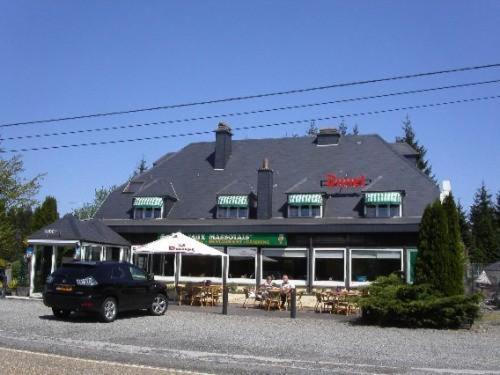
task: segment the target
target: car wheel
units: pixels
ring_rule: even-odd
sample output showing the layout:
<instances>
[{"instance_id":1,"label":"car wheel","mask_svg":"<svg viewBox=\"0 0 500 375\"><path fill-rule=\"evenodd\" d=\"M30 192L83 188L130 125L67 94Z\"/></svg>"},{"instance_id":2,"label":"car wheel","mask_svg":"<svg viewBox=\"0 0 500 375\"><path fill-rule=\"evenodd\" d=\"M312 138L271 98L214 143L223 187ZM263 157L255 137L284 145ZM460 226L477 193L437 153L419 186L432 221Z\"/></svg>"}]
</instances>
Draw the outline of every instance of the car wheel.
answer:
<instances>
[{"instance_id":1,"label":"car wheel","mask_svg":"<svg viewBox=\"0 0 500 375\"><path fill-rule=\"evenodd\" d=\"M166 311L168 307L168 302L167 297L163 294L157 294L154 298L149 309L149 311L152 315L159 316L165 314Z\"/></svg>"},{"instance_id":2,"label":"car wheel","mask_svg":"<svg viewBox=\"0 0 500 375\"><path fill-rule=\"evenodd\" d=\"M71 310L61 309L56 308L52 308L53 314L55 317L59 319L63 319L68 318L71 312Z\"/></svg>"},{"instance_id":3,"label":"car wheel","mask_svg":"<svg viewBox=\"0 0 500 375\"><path fill-rule=\"evenodd\" d=\"M116 318L118 310L118 307L116 299L112 297L107 297L104 301L101 306L100 313L100 317L102 322L104 322L108 323L114 321Z\"/></svg>"}]
</instances>

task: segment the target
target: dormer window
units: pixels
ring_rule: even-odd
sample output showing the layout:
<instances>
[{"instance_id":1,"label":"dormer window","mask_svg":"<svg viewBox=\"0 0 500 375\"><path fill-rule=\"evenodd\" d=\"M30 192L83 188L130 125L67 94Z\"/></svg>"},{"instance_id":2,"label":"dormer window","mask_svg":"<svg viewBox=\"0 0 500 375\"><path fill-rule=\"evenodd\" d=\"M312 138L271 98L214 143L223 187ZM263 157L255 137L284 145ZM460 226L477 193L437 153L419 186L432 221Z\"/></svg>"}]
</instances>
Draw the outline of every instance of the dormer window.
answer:
<instances>
[{"instance_id":1,"label":"dormer window","mask_svg":"<svg viewBox=\"0 0 500 375\"><path fill-rule=\"evenodd\" d=\"M163 209L164 203L163 198L159 197L135 197L133 203L134 215L134 219L161 219L163 215Z\"/></svg>"},{"instance_id":2,"label":"dormer window","mask_svg":"<svg viewBox=\"0 0 500 375\"><path fill-rule=\"evenodd\" d=\"M400 192L371 192L364 194L364 201L365 217L369 217L371 218L378 217L382 218L395 217L402 217L402 200Z\"/></svg>"},{"instance_id":3,"label":"dormer window","mask_svg":"<svg viewBox=\"0 0 500 375\"><path fill-rule=\"evenodd\" d=\"M248 195L219 195L217 198L217 218L248 218L249 214L249 202Z\"/></svg>"},{"instance_id":4,"label":"dormer window","mask_svg":"<svg viewBox=\"0 0 500 375\"><path fill-rule=\"evenodd\" d=\"M307 217L311 217L318 218L323 216L323 198L322 194L288 194L288 218Z\"/></svg>"}]
</instances>

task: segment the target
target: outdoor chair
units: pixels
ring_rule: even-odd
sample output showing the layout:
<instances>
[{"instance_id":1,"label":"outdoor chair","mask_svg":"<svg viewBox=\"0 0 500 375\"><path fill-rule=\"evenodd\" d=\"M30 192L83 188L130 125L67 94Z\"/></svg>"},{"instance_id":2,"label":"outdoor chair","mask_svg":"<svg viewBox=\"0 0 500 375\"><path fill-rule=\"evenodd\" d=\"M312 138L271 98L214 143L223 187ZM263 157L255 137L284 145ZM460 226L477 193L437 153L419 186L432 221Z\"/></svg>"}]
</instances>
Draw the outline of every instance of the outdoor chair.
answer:
<instances>
[{"instance_id":1,"label":"outdoor chair","mask_svg":"<svg viewBox=\"0 0 500 375\"><path fill-rule=\"evenodd\" d=\"M248 288L244 288L243 290L245 295L245 300L242 306L244 308L249 308L247 307L247 303L249 300L253 300L253 306L255 307L257 300L257 294L253 291Z\"/></svg>"},{"instance_id":2,"label":"outdoor chair","mask_svg":"<svg viewBox=\"0 0 500 375\"><path fill-rule=\"evenodd\" d=\"M269 294L267 298L266 299L266 307L267 311L270 311L271 307L274 306L278 309L281 310L281 297L279 292L269 292Z\"/></svg>"},{"instance_id":3,"label":"outdoor chair","mask_svg":"<svg viewBox=\"0 0 500 375\"><path fill-rule=\"evenodd\" d=\"M303 310L302 297L304 294L304 292L302 291L298 293L297 294L296 301L296 305L299 311L301 311Z\"/></svg>"},{"instance_id":4,"label":"outdoor chair","mask_svg":"<svg viewBox=\"0 0 500 375\"><path fill-rule=\"evenodd\" d=\"M194 303L199 303L202 307L206 301L205 299L206 295L203 287L193 287L190 300L190 304L192 307Z\"/></svg>"},{"instance_id":5,"label":"outdoor chair","mask_svg":"<svg viewBox=\"0 0 500 375\"><path fill-rule=\"evenodd\" d=\"M349 315L351 307L346 294L344 294L340 296L339 297L336 304L335 305L334 311L337 315L338 314L342 313L346 315Z\"/></svg>"}]
</instances>

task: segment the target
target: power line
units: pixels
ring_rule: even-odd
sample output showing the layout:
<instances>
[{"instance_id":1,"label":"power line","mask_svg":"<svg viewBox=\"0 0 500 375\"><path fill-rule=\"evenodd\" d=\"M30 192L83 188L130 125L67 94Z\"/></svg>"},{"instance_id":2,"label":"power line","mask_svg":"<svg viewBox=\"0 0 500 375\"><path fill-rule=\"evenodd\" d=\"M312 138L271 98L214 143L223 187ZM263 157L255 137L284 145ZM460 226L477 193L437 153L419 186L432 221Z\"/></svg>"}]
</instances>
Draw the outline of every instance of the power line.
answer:
<instances>
[{"instance_id":1,"label":"power line","mask_svg":"<svg viewBox=\"0 0 500 375\"><path fill-rule=\"evenodd\" d=\"M33 134L1 138L0 141L28 139L77 134L118 130L123 129L154 126L161 125L168 125L178 123L212 119L228 117L232 117L286 110L306 108L340 103L351 102L373 99L428 92L450 89L462 88L494 83L499 83L500 79L494 80L468 83L445 86L388 93L375 95L341 99L330 101L315 103L302 104L280 107L230 113L209 115L198 117L160 121L153 122L94 128L81 129L68 131L45 133Z\"/></svg>"},{"instance_id":2,"label":"power line","mask_svg":"<svg viewBox=\"0 0 500 375\"><path fill-rule=\"evenodd\" d=\"M237 127L232 130L246 130L279 126L292 125L304 123L309 123L312 121L323 121L341 118L358 117L386 113L408 110L418 109L448 105L489 100L500 98L500 95L461 99L452 101L436 103L424 104L393 108L348 114L308 119L288 121L275 123ZM193 132L155 136L116 140L92 142L75 144L71 144L18 149L0 150L0 153L11 153L48 150L57 149L81 147L126 143L153 140L211 134L214 131L197 131Z\"/></svg>"},{"instance_id":3,"label":"power line","mask_svg":"<svg viewBox=\"0 0 500 375\"><path fill-rule=\"evenodd\" d=\"M203 105L213 104L234 101L238 101L268 97L294 94L343 87L407 79L469 71L493 68L500 67L500 62L492 64L455 68L437 71L425 72L396 76L373 79L330 84L328 85L296 89L284 91L278 91L244 96L240 96L193 102L135 109L80 115L54 118L11 123L0 124L0 127L8 127L32 124L48 123L72 120L90 118L128 114L150 111L162 110Z\"/></svg>"}]
</instances>

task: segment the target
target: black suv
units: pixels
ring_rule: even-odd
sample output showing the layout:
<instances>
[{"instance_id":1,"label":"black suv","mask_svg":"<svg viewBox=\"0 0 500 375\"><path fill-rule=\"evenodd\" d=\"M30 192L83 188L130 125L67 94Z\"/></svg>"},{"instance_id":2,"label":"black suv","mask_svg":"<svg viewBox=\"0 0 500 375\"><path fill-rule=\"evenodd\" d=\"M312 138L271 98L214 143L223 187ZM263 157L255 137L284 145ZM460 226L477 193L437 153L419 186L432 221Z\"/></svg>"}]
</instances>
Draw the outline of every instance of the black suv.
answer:
<instances>
[{"instance_id":1,"label":"black suv","mask_svg":"<svg viewBox=\"0 0 500 375\"><path fill-rule=\"evenodd\" d=\"M68 317L72 311L78 311L98 313L101 320L105 322L112 322L116 317L119 311L148 309L152 315L162 315L166 312L168 305L166 286L154 281L154 277L132 264L124 262L84 262L76 261L69 263L65 263L48 277L43 293L43 300L45 305L52 308L54 315L59 318Z\"/></svg>"}]
</instances>

